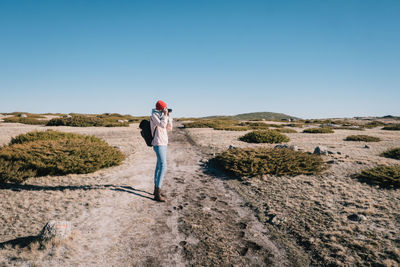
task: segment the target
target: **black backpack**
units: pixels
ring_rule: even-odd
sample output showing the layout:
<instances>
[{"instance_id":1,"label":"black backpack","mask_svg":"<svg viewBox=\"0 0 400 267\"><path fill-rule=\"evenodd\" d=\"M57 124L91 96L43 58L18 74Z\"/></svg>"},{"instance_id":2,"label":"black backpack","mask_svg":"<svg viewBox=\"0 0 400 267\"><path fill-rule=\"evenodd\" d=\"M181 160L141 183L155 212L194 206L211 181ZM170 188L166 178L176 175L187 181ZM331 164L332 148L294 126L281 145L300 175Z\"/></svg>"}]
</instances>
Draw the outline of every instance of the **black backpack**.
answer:
<instances>
[{"instance_id":1,"label":"black backpack","mask_svg":"<svg viewBox=\"0 0 400 267\"><path fill-rule=\"evenodd\" d=\"M139 127L141 130L141 135L145 141L147 145L151 147L153 145L151 144L154 137L155 131L157 127L156 127L152 136L151 131L150 121L148 120L142 120L139 125Z\"/></svg>"}]
</instances>

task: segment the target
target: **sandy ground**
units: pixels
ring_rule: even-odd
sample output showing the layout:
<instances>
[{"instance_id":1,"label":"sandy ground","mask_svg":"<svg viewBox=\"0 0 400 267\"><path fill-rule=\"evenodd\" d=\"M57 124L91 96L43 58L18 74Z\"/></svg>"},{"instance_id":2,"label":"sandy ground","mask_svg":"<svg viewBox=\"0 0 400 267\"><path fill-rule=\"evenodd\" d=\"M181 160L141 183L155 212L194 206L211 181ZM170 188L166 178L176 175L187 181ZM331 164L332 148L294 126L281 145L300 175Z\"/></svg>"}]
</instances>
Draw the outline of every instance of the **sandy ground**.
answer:
<instances>
[{"instance_id":1,"label":"sandy ground","mask_svg":"<svg viewBox=\"0 0 400 267\"><path fill-rule=\"evenodd\" d=\"M140 136L137 123L128 127L112 128L100 127L92 128L50 127L5 123L0 123L0 145L8 143L11 137L34 130L56 129L61 131L95 135L105 140L111 145L118 147L128 156L123 165L83 175L51 176L29 179L21 185L0 185L0 266L197 266L256 265L290 266L299 260L293 258L291 250L284 244L272 240L272 233L256 216L240 195L228 187L225 181L207 172L201 164L209 157L194 143L185 130L176 128L171 134L171 144L168 151L169 168L163 185L169 201L165 203L159 203L152 200L155 153L146 146ZM46 222L53 219L72 221L73 233L71 237L61 242L52 242L41 248L35 239Z\"/></svg>"},{"instance_id":2,"label":"sandy ground","mask_svg":"<svg viewBox=\"0 0 400 267\"><path fill-rule=\"evenodd\" d=\"M400 147L400 131L383 131L380 127L364 131L346 130L335 130L335 134L311 134L301 133L302 129L296 129L298 133L287 134L291 140L288 144L298 146L301 150L312 152L316 146L325 146L335 153L323 157L326 162L330 162L331 168L321 175L315 176L279 177L268 176L242 181L226 178L226 182L229 187L240 194L248 206L252 207L260 220L281 243L295 243L308 259L311 265L348 266L400 266L400 190L387 190L361 183L352 176L361 170L381 164L399 164L398 160L383 158L378 155L389 148ZM271 144L248 144L237 139L246 132L217 131L210 129L187 129L190 137L205 153L212 154L224 151L232 144L238 147L271 147L276 146ZM382 142L372 143L342 141L347 135L365 134L381 138ZM352 221L355 214L362 221ZM308 265L305 259L301 265ZM364 148L367 143L371 148Z\"/></svg>"}]
</instances>

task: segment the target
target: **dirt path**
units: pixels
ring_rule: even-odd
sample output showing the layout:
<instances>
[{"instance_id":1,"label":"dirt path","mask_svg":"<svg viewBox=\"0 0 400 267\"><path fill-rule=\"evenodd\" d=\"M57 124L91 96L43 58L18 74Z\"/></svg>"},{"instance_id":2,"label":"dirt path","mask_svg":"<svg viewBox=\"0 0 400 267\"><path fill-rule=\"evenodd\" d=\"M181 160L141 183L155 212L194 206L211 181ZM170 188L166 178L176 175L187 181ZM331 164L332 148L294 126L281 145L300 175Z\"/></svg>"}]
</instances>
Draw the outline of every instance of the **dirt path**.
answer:
<instances>
[{"instance_id":1,"label":"dirt path","mask_svg":"<svg viewBox=\"0 0 400 267\"><path fill-rule=\"evenodd\" d=\"M221 266L232 265L241 266L256 265L286 266L290 265L285 251L270 240L268 230L259 222L237 194L227 188L224 181L205 173L201 163L205 156L190 140L183 129L176 128L170 135L170 145L168 149L168 170L164 183L164 190L168 196L168 203L159 203L152 200L155 155L152 149L145 146L139 136L132 137L130 129L126 129L117 139L111 139L116 136L114 132L98 133L121 147L122 150L131 151L132 144L137 142L143 146L135 147L136 153L130 152L125 163L121 166L74 178L62 177L58 184L41 185L46 179L31 180L28 185L20 185L16 191L27 199L34 199L44 194L52 198L55 203L63 204L68 213L55 211L61 219L68 219L72 221L74 232L73 239L53 248L42 251L33 249L22 249L18 252L8 245L0 254L0 266L156 266ZM45 217L53 218L48 211L44 210L34 216L32 222L46 221ZM35 226L36 230L27 228L18 230L26 236L37 233L41 223ZM3 244L15 242L22 236L19 234L17 239L4 238ZM15 188L4 188L3 194L15 194Z\"/></svg>"},{"instance_id":2,"label":"dirt path","mask_svg":"<svg viewBox=\"0 0 400 267\"><path fill-rule=\"evenodd\" d=\"M284 250L280 248L268 238L268 230L264 228L236 194L227 188L221 180L206 174L200 165L204 155L190 140L183 129L178 129L174 131L169 149L169 170L167 178L166 189L170 194L170 201L166 207L166 216L173 216L178 219L178 229L183 238L179 244L184 257L189 265L211 266L242 265L263 265L284 266L289 264Z\"/></svg>"},{"instance_id":3,"label":"dirt path","mask_svg":"<svg viewBox=\"0 0 400 267\"><path fill-rule=\"evenodd\" d=\"M180 266L197 265L201 266L232 265L266 265L282 266L289 265L284 251L280 249L268 239L268 232L257 220L247 207L243 204L238 196L224 186L224 182L204 173L200 162L204 155L189 141L184 130L176 129L171 135L171 142L168 152L168 170L164 184L164 189L168 196L168 203L157 203L150 199L153 187L152 175L154 170L155 156L153 150L149 148L135 158L129 168L118 174L114 174L115 178L108 180L113 184L128 180L130 185L111 186L107 188L121 193L113 196L115 201L105 197L98 207L82 217L80 225L85 225L76 241L79 248L73 258L80 259L78 264L100 265L106 262L108 266L119 266L123 263L128 263L133 266ZM95 238L101 236L101 241Z\"/></svg>"}]
</instances>

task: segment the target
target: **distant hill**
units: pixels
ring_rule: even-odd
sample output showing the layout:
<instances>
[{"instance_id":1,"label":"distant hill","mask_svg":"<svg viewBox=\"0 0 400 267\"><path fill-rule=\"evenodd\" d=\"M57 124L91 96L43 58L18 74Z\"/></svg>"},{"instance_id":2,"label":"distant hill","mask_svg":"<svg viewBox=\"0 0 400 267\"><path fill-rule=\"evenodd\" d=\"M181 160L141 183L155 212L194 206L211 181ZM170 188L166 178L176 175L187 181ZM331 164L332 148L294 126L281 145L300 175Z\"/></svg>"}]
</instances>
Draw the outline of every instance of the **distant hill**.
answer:
<instances>
[{"instance_id":1,"label":"distant hill","mask_svg":"<svg viewBox=\"0 0 400 267\"><path fill-rule=\"evenodd\" d=\"M263 119L268 120L273 120L294 119L301 119L296 117L287 115L282 113L266 112L255 112L253 113L245 113L232 116L214 116L206 117L207 119L218 118L230 118L240 120L259 120Z\"/></svg>"},{"instance_id":2,"label":"distant hill","mask_svg":"<svg viewBox=\"0 0 400 267\"><path fill-rule=\"evenodd\" d=\"M391 119L400 120L400 116L387 115L379 118L386 119Z\"/></svg>"}]
</instances>

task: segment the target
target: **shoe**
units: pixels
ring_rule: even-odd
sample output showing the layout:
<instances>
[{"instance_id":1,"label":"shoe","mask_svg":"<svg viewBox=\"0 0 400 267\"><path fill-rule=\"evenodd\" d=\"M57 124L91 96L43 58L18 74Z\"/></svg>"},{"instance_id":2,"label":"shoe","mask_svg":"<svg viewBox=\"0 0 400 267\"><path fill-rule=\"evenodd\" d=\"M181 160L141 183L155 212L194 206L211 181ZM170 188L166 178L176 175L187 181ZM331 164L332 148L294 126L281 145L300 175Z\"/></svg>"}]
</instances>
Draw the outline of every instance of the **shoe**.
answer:
<instances>
[{"instance_id":1,"label":"shoe","mask_svg":"<svg viewBox=\"0 0 400 267\"><path fill-rule=\"evenodd\" d=\"M156 187L155 189L154 198L155 200L160 202L164 202L166 201L165 198L164 199L161 195L161 189Z\"/></svg>"},{"instance_id":2,"label":"shoe","mask_svg":"<svg viewBox=\"0 0 400 267\"><path fill-rule=\"evenodd\" d=\"M165 195L162 191L160 191L160 195L163 197L166 197L166 193ZM154 186L154 191L153 195L155 195L156 190L156 186Z\"/></svg>"}]
</instances>

